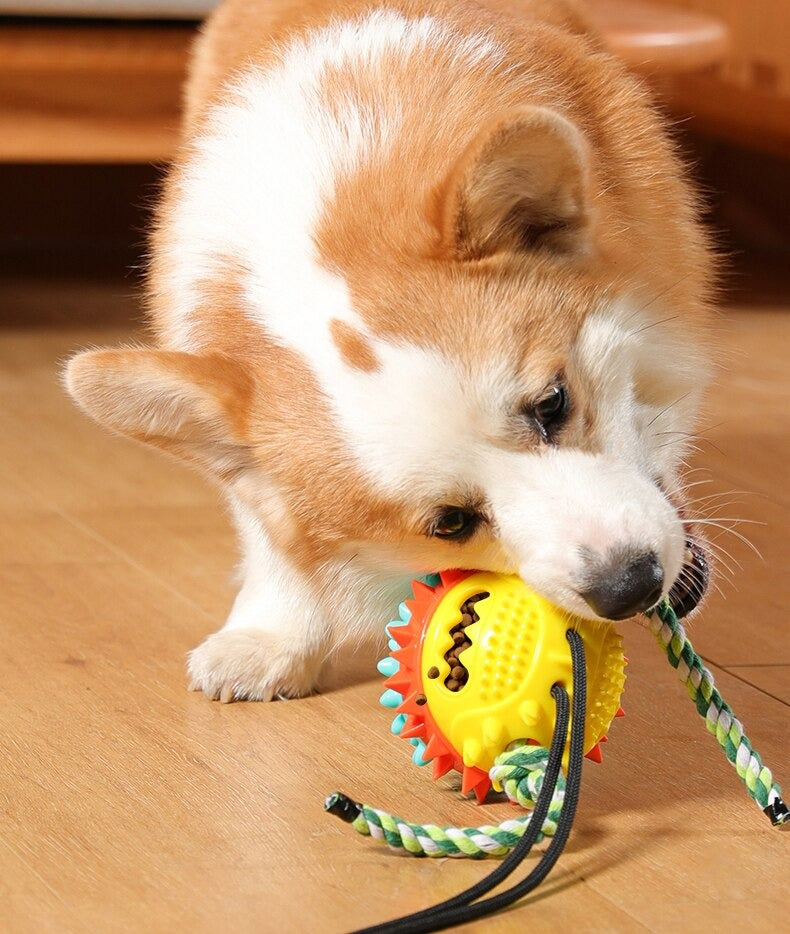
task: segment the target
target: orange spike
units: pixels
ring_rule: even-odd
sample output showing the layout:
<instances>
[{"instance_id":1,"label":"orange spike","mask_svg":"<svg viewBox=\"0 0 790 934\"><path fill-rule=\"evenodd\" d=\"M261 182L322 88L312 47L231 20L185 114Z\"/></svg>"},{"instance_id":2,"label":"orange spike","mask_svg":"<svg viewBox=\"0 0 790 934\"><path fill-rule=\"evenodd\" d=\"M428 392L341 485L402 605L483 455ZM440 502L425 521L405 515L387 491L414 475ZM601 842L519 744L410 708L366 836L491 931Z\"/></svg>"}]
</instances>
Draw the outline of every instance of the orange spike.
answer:
<instances>
[{"instance_id":1,"label":"orange spike","mask_svg":"<svg viewBox=\"0 0 790 934\"><path fill-rule=\"evenodd\" d=\"M485 780L479 784L474 789L474 791L478 804L483 804L491 787L490 779L486 776Z\"/></svg>"},{"instance_id":2,"label":"orange spike","mask_svg":"<svg viewBox=\"0 0 790 934\"><path fill-rule=\"evenodd\" d=\"M408 646L405 648L398 649L390 653L391 657L397 661L401 667L410 668L414 657L414 650L412 646Z\"/></svg>"},{"instance_id":3,"label":"orange spike","mask_svg":"<svg viewBox=\"0 0 790 934\"><path fill-rule=\"evenodd\" d=\"M461 569L449 569L440 572L440 577L442 585L448 588L453 586L460 581L469 576L469 572Z\"/></svg>"},{"instance_id":4,"label":"orange spike","mask_svg":"<svg viewBox=\"0 0 790 934\"><path fill-rule=\"evenodd\" d=\"M464 766L462 776L462 792L465 794L475 789L483 782L489 782L487 773L474 766ZM486 786L486 794L488 789Z\"/></svg>"},{"instance_id":5,"label":"orange spike","mask_svg":"<svg viewBox=\"0 0 790 934\"><path fill-rule=\"evenodd\" d=\"M606 735L604 735L600 737L599 743L603 743L608 742L608 736Z\"/></svg>"},{"instance_id":6,"label":"orange spike","mask_svg":"<svg viewBox=\"0 0 790 934\"><path fill-rule=\"evenodd\" d=\"M433 780L437 780L453 769L453 757L449 755L445 756L438 756L433 762Z\"/></svg>"},{"instance_id":7,"label":"orange spike","mask_svg":"<svg viewBox=\"0 0 790 934\"><path fill-rule=\"evenodd\" d=\"M586 752L586 758L601 764L603 758L600 746L597 742L587 754Z\"/></svg>"},{"instance_id":8,"label":"orange spike","mask_svg":"<svg viewBox=\"0 0 790 934\"><path fill-rule=\"evenodd\" d=\"M476 770L472 767L464 766L462 773L462 792L465 794L472 790L475 784L475 777L474 773Z\"/></svg>"},{"instance_id":9,"label":"orange spike","mask_svg":"<svg viewBox=\"0 0 790 934\"><path fill-rule=\"evenodd\" d=\"M615 712L615 717L621 717L625 716L625 712L622 707L618 707L618 709L616 713Z\"/></svg>"},{"instance_id":10,"label":"orange spike","mask_svg":"<svg viewBox=\"0 0 790 934\"><path fill-rule=\"evenodd\" d=\"M385 686L394 690L403 695L407 692L412 685L412 680L401 672L398 672L388 678L383 682Z\"/></svg>"},{"instance_id":11,"label":"orange spike","mask_svg":"<svg viewBox=\"0 0 790 934\"><path fill-rule=\"evenodd\" d=\"M411 716L399 734L403 739L418 738L426 738L427 732L425 723L417 720Z\"/></svg>"},{"instance_id":12,"label":"orange spike","mask_svg":"<svg viewBox=\"0 0 790 934\"><path fill-rule=\"evenodd\" d=\"M405 713L414 715L420 717L423 711L425 704L416 704L416 698L425 696L421 691L417 690L408 695L403 702L397 709L397 713Z\"/></svg>"},{"instance_id":13,"label":"orange spike","mask_svg":"<svg viewBox=\"0 0 790 934\"><path fill-rule=\"evenodd\" d=\"M435 734L430 737L422 754L423 759L433 759L437 757L443 757L447 755L448 750L444 742L438 735Z\"/></svg>"},{"instance_id":14,"label":"orange spike","mask_svg":"<svg viewBox=\"0 0 790 934\"><path fill-rule=\"evenodd\" d=\"M435 593L433 588L419 580L412 580L412 590L416 601L420 601L420 598L433 597Z\"/></svg>"},{"instance_id":15,"label":"orange spike","mask_svg":"<svg viewBox=\"0 0 790 934\"><path fill-rule=\"evenodd\" d=\"M399 627L394 627L391 632L392 638L403 648L409 645L414 639L414 635L407 626L401 626Z\"/></svg>"},{"instance_id":16,"label":"orange spike","mask_svg":"<svg viewBox=\"0 0 790 934\"><path fill-rule=\"evenodd\" d=\"M404 729L410 729L419 724L424 722L424 720L421 716L407 715L406 719L403 726Z\"/></svg>"}]
</instances>

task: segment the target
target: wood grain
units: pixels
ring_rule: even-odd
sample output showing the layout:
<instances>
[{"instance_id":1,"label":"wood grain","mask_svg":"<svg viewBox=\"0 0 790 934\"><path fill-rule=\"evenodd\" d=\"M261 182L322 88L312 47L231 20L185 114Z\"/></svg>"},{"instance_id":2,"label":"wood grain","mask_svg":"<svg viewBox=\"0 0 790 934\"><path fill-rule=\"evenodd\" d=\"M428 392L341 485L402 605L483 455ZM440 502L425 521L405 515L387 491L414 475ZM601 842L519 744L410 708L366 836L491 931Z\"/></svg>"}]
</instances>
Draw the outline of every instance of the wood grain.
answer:
<instances>
[{"instance_id":1,"label":"wood grain","mask_svg":"<svg viewBox=\"0 0 790 934\"><path fill-rule=\"evenodd\" d=\"M57 364L70 349L90 343L114 343L130 332L57 327L0 331L0 747L3 829L0 838L0 927L11 934L45 931L310 931L330 934L393 916L450 895L486 873L488 864L398 858L321 813L322 796L336 787L414 818L451 822L501 819L512 812L507 805L462 802L454 779L432 784L388 731L370 646L345 659L320 696L286 703L218 705L185 690L184 653L220 623L232 597L233 541L216 492L173 463L101 432L74 411L58 387ZM557 870L530 904L467 929L478 932L784 930L789 859L786 837L768 828L707 732L646 630L624 626L630 665L624 705L628 715L614 725L603 765L586 767L577 826ZM695 621L692 636L713 662L718 683L766 761L790 783L786 610L790 595L784 560L790 544L786 482L789 448L786 359L790 318L780 311L746 307L722 318L722 367L698 464L723 492L736 486L756 492L735 514L767 520L752 533L764 552L764 564L737 542L742 567ZM111 303L116 293L84 285L85 303Z\"/></svg>"},{"instance_id":2,"label":"wood grain","mask_svg":"<svg viewBox=\"0 0 790 934\"><path fill-rule=\"evenodd\" d=\"M786 704L790 705L790 665L783 665L772 663L756 666L734 666L728 669L729 673L736 677L740 678Z\"/></svg>"}]
</instances>

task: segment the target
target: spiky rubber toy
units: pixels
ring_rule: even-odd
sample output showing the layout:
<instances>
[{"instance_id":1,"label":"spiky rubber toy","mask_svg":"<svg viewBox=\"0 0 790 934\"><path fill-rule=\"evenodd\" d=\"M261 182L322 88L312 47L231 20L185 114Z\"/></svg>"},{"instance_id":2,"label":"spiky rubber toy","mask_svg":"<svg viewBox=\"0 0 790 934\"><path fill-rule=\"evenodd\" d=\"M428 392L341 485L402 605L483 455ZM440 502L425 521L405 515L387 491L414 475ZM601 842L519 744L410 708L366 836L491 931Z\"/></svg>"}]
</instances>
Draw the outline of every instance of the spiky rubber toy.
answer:
<instances>
[{"instance_id":1,"label":"spiky rubber toy","mask_svg":"<svg viewBox=\"0 0 790 934\"><path fill-rule=\"evenodd\" d=\"M482 572L452 571L413 584L414 597L399 606L399 618L387 625L390 653L377 666L387 678L380 703L396 711L391 730L414 745L413 759L417 766L432 762L434 779L454 769L462 773L462 789L483 801L492 784L490 771L498 754L518 739L548 748L554 727L555 707L550 691L555 682L565 683L572 698L571 661L565 634L572 627L585 639L589 700L585 725L585 753L600 762L601 747L613 718L623 713L619 703L625 679L621 637L611 627L568 615L529 589L519 577Z\"/></svg>"},{"instance_id":2,"label":"spiky rubber toy","mask_svg":"<svg viewBox=\"0 0 790 934\"><path fill-rule=\"evenodd\" d=\"M445 827L411 822L335 792L326 799L325 808L352 825L357 832L377 838L397 850L428 856L497 857L560 831L567 779L570 783L569 749L579 756L572 783L578 785L582 753L600 762L600 747L614 718L622 713L619 701L625 678L621 639L612 626L569 615L530 590L518 577L473 571L448 571L413 583L413 597L400 605L398 618L387 625L390 653L377 666L387 680L381 703L396 712L390 729L414 745L412 757L418 766L433 762L434 779L456 768L462 775L462 788L482 801L492 786L522 806L540 812L542 819L529 830L531 815L479 827ZM714 685L713 677L693 648L667 600L648 614L651 628L672 667L676 668L696 707L752 797L774 826L790 827L790 811L781 796L781 790L744 733L743 728ZM570 722L570 747L559 736L558 692L571 702L584 724L583 736ZM540 795L554 755L557 779ZM576 705L573 688L583 678L585 686Z\"/></svg>"}]
</instances>

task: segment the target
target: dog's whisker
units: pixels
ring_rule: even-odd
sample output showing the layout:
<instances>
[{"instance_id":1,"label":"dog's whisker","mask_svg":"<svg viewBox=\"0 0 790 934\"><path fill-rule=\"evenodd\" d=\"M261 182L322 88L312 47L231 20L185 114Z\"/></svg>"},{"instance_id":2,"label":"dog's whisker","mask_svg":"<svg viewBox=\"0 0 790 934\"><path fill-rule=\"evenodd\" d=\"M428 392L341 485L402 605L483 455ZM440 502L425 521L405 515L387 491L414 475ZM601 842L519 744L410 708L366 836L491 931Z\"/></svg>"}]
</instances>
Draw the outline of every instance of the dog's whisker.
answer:
<instances>
[{"instance_id":1,"label":"dog's whisker","mask_svg":"<svg viewBox=\"0 0 790 934\"><path fill-rule=\"evenodd\" d=\"M683 493L693 488L698 486L710 484L714 482L712 478L698 480L687 483L682 483L678 485L678 492Z\"/></svg>"},{"instance_id":2,"label":"dog's whisker","mask_svg":"<svg viewBox=\"0 0 790 934\"><path fill-rule=\"evenodd\" d=\"M676 438L662 443L656 446L656 450L661 450L674 444L684 444L687 450L698 455L703 449L703 445L706 445L724 456L724 453L718 445L709 439L701 438L694 436L690 436L687 438Z\"/></svg>"},{"instance_id":3,"label":"dog's whisker","mask_svg":"<svg viewBox=\"0 0 790 934\"><path fill-rule=\"evenodd\" d=\"M735 574L735 569L732 565L734 564L741 571L743 566L731 555L725 550L708 540L706 544L709 550L709 554L715 561L717 566L722 574L730 579L734 578Z\"/></svg>"},{"instance_id":4,"label":"dog's whisker","mask_svg":"<svg viewBox=\"0 0 790 934\"><path fill-rule=\"evenodd\" d=\"M686 273L685 275L671 283L670 285L656 294L646 303L639 308L636 314L641 314L662 298L678 287L690 277L691 273ZM655 326L662 324L680 317L678 314L647 325L629 333L629 337Z\"/></svg>"},{"instance_id":5,"label":"dog's whisker","mask_svg":"<svg viewBox=\"0 0 790 934\"><path fill-rule=\"evenodd\" d=\"M746 537L730 526L722 525L712 520L702 520L697 524L719 528L722 532L731 534L746 545L749 549L753 551L760 560L764 560L763 556L757 547Z\"/></svg>"},{"instance_id":6,"label":"dog's whisker","mask_svg":"<svg viewBox=\"0 0 790 934\"><path fill-rule=\"evenodd\" d=\"M649 421L645 427L645 429L650 428L656 421L670 410L676 405L685 399L690 395L690 392L685 392L671 403L666 406L660 411Z\"/></svg>"},{"instance_id":7,"label":"dog's whisker","mask_svg":"<svg viewBox=\"0 0 790 934\"><path fill-rule=\"evenodd\" d=\"M690 503L700 502L718 497L733 496L747 496L752 495L749 491L733 489L732 490L720 491L704 495L690 501Z\"/></svg>"},{"instance_id":8,"label":"dog's whisker","mask_svg":"<svg viewBox=\"0 0 790 934\"><path fill-rule=\"evenodd\" d=\"M687 504L690 509L693 507L693 512L689 512L688 519L689 522L704 520L712 518L716 519L716 513L719 509L726 508L733 506L745 505L744 500L714 500L706 504Z\"/></svg>"},{"instance_id":9,"label":"dog's whisker","mask_svg":"<svg viewBox=\"0 0 790 934\"><path fill-rule=\"evenodd\" d=\"M725 600L727 599L727 595L718 584L715 580L710 582L711 584L718 594ZM732 581L729 581L733 587Z\"/></svg>"},{"instance_id":10,"label":"dog's whisker","mask_svg":"<svg viewBox=\"0 0 790 934\"><path fill-rule=\"evenodd\" d=\"M710 537L707 541L707 545L720 563L732 573L734 573L731 567L723 560L722 556L737 567L741 571L743 568L741 562L727 549L719 542L718 537Z\"/></svg>"},{"instance_id":11,"label":"dog's whisker","mask_svg":"<svg viewBox=\"0 0 790 934\"><path fill-rule=\"evenodd\" d=\"M745 505L743 500L714 500L707 503L698 502L686 504L687 512L687 521L693 522L697 519L702 519L715 518L715 511L721 508L728 508L732 506Z\"/></svg>"},{"instance_id":12,"label":"dog's whisker","mask_svg":"<svg viewBox=\"0 0 790 934\"><path fill-rule=\"evenodd\" d=\"M748 524L760 526L766 526L767 522L760 520L755 520L746 518L732 517L719 517L715 517L715 521L721 523L725 522L730 523L734 526L744 524ZM703 520L697 520L701 523L703 521L710 522L711 520L707 517ZM730 526L725 527L730 529Z\"/></svg>"}]
</instances>

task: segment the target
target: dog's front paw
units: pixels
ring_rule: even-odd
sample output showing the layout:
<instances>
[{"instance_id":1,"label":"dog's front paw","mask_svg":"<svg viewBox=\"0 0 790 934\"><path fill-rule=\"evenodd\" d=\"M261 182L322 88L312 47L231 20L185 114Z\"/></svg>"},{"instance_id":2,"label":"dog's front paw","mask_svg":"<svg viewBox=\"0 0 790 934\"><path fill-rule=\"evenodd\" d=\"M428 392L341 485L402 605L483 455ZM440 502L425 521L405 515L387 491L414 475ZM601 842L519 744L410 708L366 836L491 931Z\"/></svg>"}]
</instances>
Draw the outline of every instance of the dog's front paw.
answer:
<instances>
[{"instance_id":1,"label":"dog's front paw","mask_svg":"<svg viewBox=\"0 0 790 934\"><path fill-rule=\"evenodd\" d=\"M187 666L190 679L190 690L202 690L210 699L225 703L235 700L250 700L269 701L275 698L289 698L305 696L313 691L320 666L297 654L286 638L260 629L247 628L222 630L210 636L199 646L189 653Z\"/></svg>"}]
</instances>

